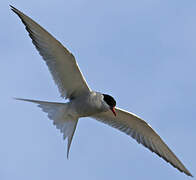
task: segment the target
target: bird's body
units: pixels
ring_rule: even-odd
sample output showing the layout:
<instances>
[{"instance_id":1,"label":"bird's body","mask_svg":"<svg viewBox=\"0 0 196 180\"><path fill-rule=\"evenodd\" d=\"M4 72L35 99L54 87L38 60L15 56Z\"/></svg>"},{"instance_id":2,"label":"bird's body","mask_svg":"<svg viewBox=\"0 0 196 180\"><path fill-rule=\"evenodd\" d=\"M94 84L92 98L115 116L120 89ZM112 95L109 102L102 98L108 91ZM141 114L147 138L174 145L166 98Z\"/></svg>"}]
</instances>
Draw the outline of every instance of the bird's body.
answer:
<instances>
[{"instance_id":1,"label":"bird's body","mask_svg":"<svg viewBox=\"0 0 196 180\"><path fill-rule=\"evenodd\" d=\"M75 110L79 117L88 117L93 115L96 114L107 111L110 109L108 105L103 101L104 96L100 93L98 92L92 91L88 93L81 96L77 98L72 100L68 103L71 108Z\"/></svg>"},{"instance_id":2,"label":"bird's body","mask_svg":"<svg viewBox=\"0 0 196 180\"><path fill-rule=\"evenodd\" d=\"M107 111L110 109L108 105L103 101L103 96L101 93L92 91L90 92L85 94L72 100L67 103L66 104L68 108L71 112L72 113L78 118L84 117L88 117L99 113Z\"/></svg>"},{"instance_id":3,"label":"bird's body","mask_svg":"<svg viewBox=\"0 0 196 180\"><path fill-rule=\"evenodd\" d=\"M91 117L99 121L109 125L121 131L134 138L137 142L142 144L153 152L154 152L172 165L180 171L183 172L189 176L193 176L190 173L181 162L163 141L157 133L152 129L150 125L140 118L132 113L126 111L116 107L116 102L112 96L94 91L90 89L85 80L73 55L58 41L42 27L30 18L15 8L11 6L11 9L19 16L26 28L33 43L46 63L50 71L62 97L69 100L67 103L59 103L17 98L15 99L36 103L42 110L48 114L49 119L51 119L56 127L63 133L63 137L68 139L67 156L68 158L71 143L79 118L84 117Z\"/></svg>"}]
</instances>

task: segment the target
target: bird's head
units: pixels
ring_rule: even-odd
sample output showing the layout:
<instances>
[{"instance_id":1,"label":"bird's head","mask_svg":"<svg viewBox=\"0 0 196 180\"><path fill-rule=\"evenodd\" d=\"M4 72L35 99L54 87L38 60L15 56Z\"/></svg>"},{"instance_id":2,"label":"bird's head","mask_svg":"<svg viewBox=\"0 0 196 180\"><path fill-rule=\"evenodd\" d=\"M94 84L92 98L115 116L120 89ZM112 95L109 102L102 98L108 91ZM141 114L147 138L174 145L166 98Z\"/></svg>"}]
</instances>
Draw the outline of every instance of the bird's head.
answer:
<instances>
[{"instance_id":1,"label":"bird's head","mask_svg":"<svg viewBox=\"0 0 196 180\"><path fill-rule=\"evenodd\" d=\"M116 117L115 107L116 105L116 102L112 96L105 94L103 94L104 98L103 99L107 105L108 105L110 109L113 113Z\"/></svg>"}]
</instances>

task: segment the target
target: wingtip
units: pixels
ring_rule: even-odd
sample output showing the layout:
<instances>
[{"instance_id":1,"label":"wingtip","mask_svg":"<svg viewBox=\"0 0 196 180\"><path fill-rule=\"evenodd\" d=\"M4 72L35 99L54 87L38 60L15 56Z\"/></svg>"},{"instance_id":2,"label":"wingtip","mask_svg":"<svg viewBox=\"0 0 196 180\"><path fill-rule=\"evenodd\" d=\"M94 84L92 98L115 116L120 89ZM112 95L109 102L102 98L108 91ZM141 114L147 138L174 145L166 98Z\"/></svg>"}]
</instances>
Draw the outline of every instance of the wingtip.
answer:
<instances>
[{"instance_id":1,"label":"wingtip","mask_svg":"<svg viewBox=\"0 0 196 180\"><path fill-rule=\"evenodd\" d=\"M14 7L15 6L10 5L9 5L11 10L14 11L18 10Z\"/></svg>"},{"instance_id":2,"label":"wingtip","mask_svg":"<svg viewBox=\"0 0 196 180\"><path fill-rule=\"evenodd\" d=\"M12 97L13 100L19 100L21 98Z\"/></svg>"},{"instance_id":3,"label":"wingtip","mask_svg":"<svg viewBox=\"0 0 196 180\"><path fill-rule=\"evenodd\" d=\"M185 174L187 174L187 175L193 178L194 176L189 172Z\"/></svg>"},{"instance_id":4,"label":"wingtip","mask_svg":"<svg viewBox=\"0 0 196 180\"><path fill-rule=\"evenodd\" d=\"M24 99L15 97L12 97L13 100L19 100L24 101Z\"/></svg>"},{"instance_id":5,"label":"wingtip","mask_svg":"<svg viewBox=\"0 0 196 180\"><path fill-rule=\"evenodd\" d=\"M13 6L11 5L9 5L11 10L19 16L24 13L22 13L22 12Z\"/></svg>"}]
</instances>

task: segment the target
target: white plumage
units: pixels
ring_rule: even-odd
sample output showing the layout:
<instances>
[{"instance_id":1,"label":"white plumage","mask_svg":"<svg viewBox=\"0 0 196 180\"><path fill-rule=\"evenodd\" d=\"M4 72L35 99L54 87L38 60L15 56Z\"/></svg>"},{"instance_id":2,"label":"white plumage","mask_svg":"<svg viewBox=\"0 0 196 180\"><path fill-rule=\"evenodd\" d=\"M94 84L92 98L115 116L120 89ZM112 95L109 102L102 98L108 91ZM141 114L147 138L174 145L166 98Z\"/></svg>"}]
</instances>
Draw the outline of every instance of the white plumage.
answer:
<instances>
[{"instance_id":1,"label":"white plumage","mask_svg":"<svg viewBox=\"0 0 196 180\"><path fill-rule=\"evenodd\" d=\"M172 165L180 171L183 172L189 176L193 176L185 167L154 130L142 119L131 113L118 108L115 108L116 102L111 96L93 91L89 88L81 72L73 55L57 40L37 23L17 9L11 6L11 9L19 16L26 28L33 43L45 61L52 75L54 80L58 87L61 97L70 99L68 103L58 103L24 99L17 99L20 100L36 103L45 112L48 114L49 119L53 120L53 123L63 134L64 139L68 137L67 156L68 158L71 143L77 124L79 118L89 116L95 119L111 126L125 133L135 139L137 142L142 144L153 152L154 152Z\"/></svg>"}]
</instances>

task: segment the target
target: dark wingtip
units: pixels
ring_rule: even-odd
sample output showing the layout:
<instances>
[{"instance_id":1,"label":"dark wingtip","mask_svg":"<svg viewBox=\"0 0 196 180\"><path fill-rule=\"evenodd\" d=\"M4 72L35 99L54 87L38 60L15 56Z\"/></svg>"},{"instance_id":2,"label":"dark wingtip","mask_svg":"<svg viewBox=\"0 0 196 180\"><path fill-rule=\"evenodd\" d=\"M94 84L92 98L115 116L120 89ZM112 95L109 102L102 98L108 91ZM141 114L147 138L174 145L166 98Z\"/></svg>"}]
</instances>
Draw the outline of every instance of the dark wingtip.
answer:
<instances>
[{"instance_id":1,"label":"dark wingtip","mask_svg":"<svg viewBox=\"0 0 196 180\"><path fill-rule=\"evenodd\" d=\"M11 5L9 5L11 10L18 15L21 14L22 14L18 9Z\"/></svg>"},{"instance_id":2,"label":"dark wingtip","mask_svg":"<svg viewBox=\"0 0 196 180\"><path fill-rule=\"evenodd\" d=\"M17 9L11 5L9 5L11 10L14 11Z\"/></svg>"},{"instance_id":3,"label":"dark wingtip","mask_svg":"<svg viewBox=\"0 0 196 180\"><path fill-rule=\"evenodd\" d=\"M14 97L11 98L14 100L23 100L25 99Z\"/></svg>"},{"instance_id":4,"label":"dark wingtip","mask_svg":"<svg viewBox=\"0 0 196 180\"><path fill-rule=\"evenodd\" d=\"M194 177L194 176L190 173L186 175L189 175L187 176Z\"/></svg>"}]
</instances>

